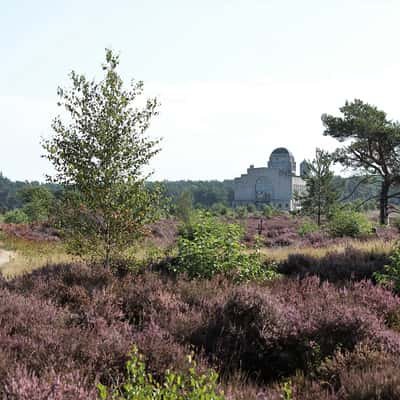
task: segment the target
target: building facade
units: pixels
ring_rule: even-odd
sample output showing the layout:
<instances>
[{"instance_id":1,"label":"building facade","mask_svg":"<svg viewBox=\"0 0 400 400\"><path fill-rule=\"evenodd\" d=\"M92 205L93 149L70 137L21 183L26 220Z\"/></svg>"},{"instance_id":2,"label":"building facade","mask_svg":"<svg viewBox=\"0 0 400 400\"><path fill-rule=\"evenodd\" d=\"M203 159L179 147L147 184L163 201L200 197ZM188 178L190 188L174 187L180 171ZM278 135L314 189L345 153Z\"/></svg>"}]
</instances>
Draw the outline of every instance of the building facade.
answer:
<instances>
[{"instance_id":1,"label":"building facade","mask_svg":"<svg viewBox=\"0 0 400 400\"><path fill-rule=\"evenodd\" d=\"M259 205L268 204L276 208L289 211L297 209L298 205L295 199L295 193L302 193L305 189L305 183L301 176L296 175L296 163L292 154L285 148L277 148L271 154L270 158L266 167L260 167L256 168L252 165L247 169L247 173L242 175L234 180L234 206L252 204ZM299 168L303 173L306 169L306 165L304 161Z\"/></svg>"}]
</instances>

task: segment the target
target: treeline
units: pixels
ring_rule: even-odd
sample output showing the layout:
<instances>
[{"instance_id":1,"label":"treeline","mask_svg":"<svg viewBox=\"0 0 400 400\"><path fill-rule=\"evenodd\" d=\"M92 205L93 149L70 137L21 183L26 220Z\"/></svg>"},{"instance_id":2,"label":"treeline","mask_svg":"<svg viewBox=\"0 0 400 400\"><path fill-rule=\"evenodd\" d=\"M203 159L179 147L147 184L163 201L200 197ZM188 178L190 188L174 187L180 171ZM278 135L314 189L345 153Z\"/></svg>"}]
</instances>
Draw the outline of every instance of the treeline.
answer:
<instances>
[{"instance_id":1,"label":"treeline","mask_svg":"<svg viewBox=\"0 0 400 400\"><path fill-rule=\"evenodd\" d=\"M169 198L173 205L185 193L190 193L195 207L209 208L216 204L222 204L228 207L232 205L234 197L233 180L229 180L219 181L215 180L209 181L198 181L183 180L179 181L169 181L157 182L163 186L164 196ZM40 187L48 189L53 194L61 190L59 186L50 184L44 184L37 181L13 181L7 178L0 171L0 214L23 206L23 200L20 194L22 190L31 187ZM335 175L334 181L335 185L338 189L341 199L348 201L364 201L378 193L379 186L379 182L367 181L361 184L359 183L365 178L356 176L346 178ZM155 182L148 182L149 187L155 186ZM369 204L374 205L377 200L371 200Z\"/></svg>"},{"instance_id":2,"label":"treeline","mask_svg":"<svg viewBox=\"0 0 400 400\"><path fill-rule=\"evenodd\" d=\"M234 198L233 180L229 180L219 181L215 180L209 181L198 181L183 180L179 181L169 181L157 182L163 186L164 195L169 198L172 204L175 204L177 200L181 197L183 193L190 193L194 206L207 208L217 204L222 204L228 207L232 205ZM149 183L150 187L156 183Z\"/></svg>"},{"instance_id":3,"label":"treeline","mask_svg":"<svg viewBox=\"0 0 400 400\"><path fill-rule=\"evenodd\" d=\"M30 188L34 188L39 187L47 189L51 192L55 193L61 190L59 186L50 184L46 184L35 181L13 181L5 177L0 171L0 214L23 206L24 200L22 193L25 189Z\"/></svg>"},{"instance_id":4,"label":"treeline","mask_svg":"<svg viewBox=\"0 0 400 400\"><path fill-rule=\"evenodd\" d=\"M177 200L181 197L183 193L190 193L194 206L207 208L217 204L221 204L230 207L234 199L234 184L233 180L229 180L219 181L215 180L211 181L183 181L165 181L161 182L164 188L165 196L171 199L172 204L175 204ZM366 180L363 176L342 177L340 176L334 176L334 184L338 191L340 196L340 200L352 202L357 201L363 202L368 200L379 192L379 181ZM371 200L367 202L371 207L375 206L377 200Z\"/></svg>"}]
</instances>

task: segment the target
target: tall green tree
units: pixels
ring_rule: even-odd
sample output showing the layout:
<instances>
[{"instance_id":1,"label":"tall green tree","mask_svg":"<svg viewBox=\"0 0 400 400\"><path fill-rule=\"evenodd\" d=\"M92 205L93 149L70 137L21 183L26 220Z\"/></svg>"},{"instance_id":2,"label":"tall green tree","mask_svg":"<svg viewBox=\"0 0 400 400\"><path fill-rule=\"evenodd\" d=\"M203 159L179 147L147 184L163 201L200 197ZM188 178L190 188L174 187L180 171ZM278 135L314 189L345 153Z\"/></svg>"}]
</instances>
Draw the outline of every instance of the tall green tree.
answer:
<instances>
[{"instance_id":1,"label":"tall green tree","mask_svg":"<svg viewBox=\"0 0 400 400\"><path fill-rule=\"evenodd\" d=\"M145 225L155 219L157 215L160 196L156 189L148 190L145 186L145 181L150 175L143 172L150 159L159 151L158 140L151 139L146 135L146 131L153 116L157 114L158 99L148 99L140 109L134 105L143 91L143 82L134 82L126 89L120 76L117 72L119 57L110 50L106 50L106 61L103 65L104 78L98 82L89 80L84 76L74 72L70 74L72 86L69 90L58 89L59 101L58 105L65 108L68 117L63 121L60 116L55 119L52 125L54 132L52 138L42 141L47 157L52 163L57 173L48 179L65 187L60 222L69 241L72 252L81 255L89 255L102 260L108 268L114 259L121 256L128 245L142 235Z\"/></svg>"},{"instance_id":2,"label":"tall green tree","mask_svg":"<svg viewBox=\"0 0 400 400\"><path fill-rule=\"evenodd\" d=\"M302 213L315 218L318 225L321 225L323 219L329 216L338 199L338 193L335 188L333 178L334 180L334 174L331 168L333 162L332 155L325 151L317 148L315 154L314 160L308 162L306 174L303 178L306 184L306 191L297 196L297 200L300 202Z\"/></svg>"},{"instance_id":3,"label":"tall green tree","mask_svg":"<svg viewBox=\"0 0 400 400\"><path fill-rule=\"evenodd\" d=\"M324 134L333 137L345 145L337 149L335 155L336 160L346 167L355 170L360 170L364 175L378 177L380 181L380 193L376 196L379 200L380 208L380 224L388 224L388 207L390 198L398 196L400 192L391 193L391 189L400 183L400 124L396 121L389 120L385 112L372 105L357 99L351 102L346 102L344 106L340 108L341 117L323 114L321 118L325 128Z\"/></svg>"}]
</instances>

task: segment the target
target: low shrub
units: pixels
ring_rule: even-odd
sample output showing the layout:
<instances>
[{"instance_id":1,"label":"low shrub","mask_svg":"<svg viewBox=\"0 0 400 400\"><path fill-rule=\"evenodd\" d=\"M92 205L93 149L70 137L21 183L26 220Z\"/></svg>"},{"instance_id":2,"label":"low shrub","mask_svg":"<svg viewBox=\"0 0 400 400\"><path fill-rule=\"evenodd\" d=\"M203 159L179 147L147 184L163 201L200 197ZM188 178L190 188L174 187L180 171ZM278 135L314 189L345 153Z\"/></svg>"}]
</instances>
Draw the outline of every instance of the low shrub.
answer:
<instances>
[{"instance_id":1,"label":"low shrub","mask_svg":"<svg viewBox=\"0 0 400 400\"><path fill-rule=\"evenodd\" d=\"M267 204L262 207L262 212L263 216L267 217L268 218L278 215L279 215L279 210L270 205Z\"/></svg>"},{"instance_id":2,"label":"low shrub","mask_svg":"<svg viewBox=\"0 0 400 400\"><path fill-rule=\"evenodd\" d=\"M211 210L214 215L219 216L219 215L224 216L228 215L230 211L226 205L222 203L216 203L212 205Z\"/></svg>"},{"instance_id":3,"label":"low shrub","mask_svg":"<svg viewBox=\"0 0 400 400\"><path fill-rule=\"evenodd\" d=\"M397 246L393 252L390 258L390 263L384 266L383 271L378 271L374 273L374 277L378 283L388 286L398 293L400 292L400 246Z\"/></svg>"},{"instance_id":4,"label":"low shrub","mask_svg":"<svg viewBox=\"0 0 400 400\"><path fill-rule=\"evenodd\" d=\"M249 213L251 213L251 214L256 212L257 210L257 209L255 205L256 204L249 203L251 204L249 204L246 206L248 214Z\"/></svg>"},{"instance_id":5,"label":"low shrub","mask_svg":"<svg viewBox=\"0 0 400 400\"><path fill-rule=\"evenodd\" d=\"M187 356L187 364L184 369L177 372L166 371L164 381L161 383L154 378L151 373L147 373L145 363L142 357L135 346L130 355L130 359L126 365L127 376L125 381L120 385L109 392L106 386L99 384L98 389L101 400L115 399L122 400L224 400L224 395L218 389L218 374L213 371L209 371L202 374L196 370L196 364L192 356Z\"/></svg>"},{"instance_id":6,"label":"low shrub","mask_svg":"<svg viewBox=\"0 0 400 400\"><path fill-rule=\"evenodd\" d=\"M11 224L25 224L29 223L29 219L27 215L22 209L15 209L5 213L2 219L4 223Z\"/></svg>"},{"instance_id":7,"label":"low shrub","mask_svg":"<svg viewBox=\"0 0 400 400\"><path fill-rule=\"evenodd\" d=\"M248 213L247 207L240 206L235 209L235 214L236 212L237 217L242 219L247 217Z\"/></svg>"},{"instance_id":8,"label":"low shrub","mask_svg":"<svg viewBox=\"0 0 400 400\"><path fill-rule=\"evenodd\" d=\"M217 358L226 373L240 369L262 381L268 382L284 376L289 376L299 370L309 373L316 369L325 358L333 355L339 348L352 351L357 344L370 341L394 353L400 348L400 340L383 323L381 318L397 308L400 301L388 292L378 288L375 290L372 285L360 285L351 289L337 289L328 283L321 284L318 279L309 279L302 282L276 281L270 289L251 286L234 289L198 331L192 336L192 342L205 349L212 359Z\"/></svg>"},{"instance_id":9,"label":"low shrub","mask_svg":"<svg viewBox=\"0 0 400 400\"><path fill-rule=\"evenodd\" d=\"M319 229L318 225L312 221L308 220L302 222L297 231L300 236L303 237L312 233L314 233L318 231Z\"/></svg>"},{"instance_id":10,"label":"low shrub","mask_svg":"<svg viewBox=\"0 0 400 400\"><path fill-rule=\"evenodd\" d=\"M231 277L237 281L243 281L255 279L270 279L275 278L277 274L274 272L274 268L265 268L262 264L260 256L257 251L249 254L245 252L245 248L241 241L243 234L243 229L239 225L222 222L207 214L199 214L196 220L191 225L181 232L181 235L178 241L178 261L175 270L178 272L184 272L191 278L210 278L216 275L220 274Z\"/></svg>"},{"instance_id":11,"label":"low shrub","mask_svg":"<svg viewBox=\"0 0 400 400\"><path fill-rule=\"evenodd\" d=\"M121 384L133 384L125 369L129 349L136 345L145 366L146 378L138 385L153 392L159 385L164 398L172 394L163 385L172 376L171 371L184 382L188 391L175 393L180 396L198 395L189 381L201 388L200 382L210 382L210 368L219 372L218 387L214 381L215 395L220 395L218 388L224 389L226 399L235 400L259 399L278 400L290 395L295 400L320 400L374 399L384 392L385 398L399 399L397 390L400 346L400 298L383 286L373 285L370 281L348 282L343 287L311 277L300 280L292 277L259 283L249 282L238 284L223 276L191 280L182 275L178 279L170 274L144 271L137 275L117 276L103 269L77 264L48 267L10 280L0 279L0 398L20 400L69 399L98 399L96 384L100 383L108 388L107 396L127 396ZM196 367L192 376L186 356L195 351ZM340 261L343 265L351 259L350 253Z\"/></svg>"},{"instance_id":12,"label":"low shrub","mask_svg":"<svg viewBox=\"0 0 400 400\"><path fill-rule=\"evenodd\" d=\"M328 228L330 232L333 237L342 237L346 236L351 237L356 237L370 234L372 231L372 223L370 222L365 214L355 211L351 209L344 209L340 210L335 210L331 216L329 221Z\"/></svg>"},{"instance_id":13,"label":"low shrub","mask_svg":"<svg viewBox=\"0 0 400 400\"><path fill-rule=\"evenodd\" d=\"M372 279L377 271L383 271L384 266L389 262L389 257L384 251L380 252L376 250L366 251L359 250L352 247L348 247L342 252L331 252L322 257L316 257L309 255L299 253L290 254L287 259L279 266L278 271L282 274L300 278L304 278L308 276L316 275L322 280L327 280L331 282L342 283L349 280L354 281L358 281L368 279Z\"/></svg>"}]
</instances>

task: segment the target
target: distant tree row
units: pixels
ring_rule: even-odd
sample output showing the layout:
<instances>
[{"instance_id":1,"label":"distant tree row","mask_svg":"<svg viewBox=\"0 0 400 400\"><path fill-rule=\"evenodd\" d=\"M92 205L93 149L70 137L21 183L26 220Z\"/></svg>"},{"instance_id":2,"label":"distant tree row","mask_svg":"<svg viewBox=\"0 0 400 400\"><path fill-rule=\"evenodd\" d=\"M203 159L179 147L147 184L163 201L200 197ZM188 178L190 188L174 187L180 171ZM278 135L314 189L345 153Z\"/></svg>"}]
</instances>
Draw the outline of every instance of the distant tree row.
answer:
<instances>
[{"instance_id":1,"label":"distant tree row","mask_svg":"<svg viewBox=\"0 0 400 400\"><path fill-rule=\"evenodd\" d=\"M186 192L190 193L194 207L198 207L209 208L216 204L222 204L229 207L232 203L234 198L233 180L229 180L219 181L215 180L207 181L189 181L182 180L180 181L166 181L160 182L164 188L164 193L171 201L174 205L182 195L182 194ZM154 185L154 183L150 183L149 186Z\"/></svg>"},{"instance_id":2,"label":"distant tree row","mask_svg":"<svg viewBox=\"0 0 400 400\"><path fill-rule=\"evenodd\" d=\"M44 184L37 181L13 181L7 178L0 172L0 214L4 213L11 210L23 207L26 202L26 193L29 188L37 188L39 187L53 194L55 194L62 189L57 185L49 184L48 183Z\"/></svg>"},{"instance_id":3,"label":"distant tree row","mask_svg":"<svg viewBox=\"0 0 400 400\"><path fill-rule=\"evenodd\" d=\"M211 181L166 181L160 182L164 190L163 194L170 200L173 207L186 192L190 194L193 207L198 208L209 208L222 205L226 207L231 207L234 196L233 181L229 180L219 181L215 180ZM10 210L23 207L24 203L20 193L27 188L39 187L44 188L54 194L60 193L60 186L35 182L30 182L12 181L3 176L0 172L0 213L4 213ZM364 201L374 196L379 190L379 181L366 180L364 176L355 176L346 178L339 176L333 176L333 183L339 192L340 198L344 198L348 201ZM375 207L377 202L373 199L366 203L368 207ZM154 186L155 182L147 182L150 188Z\"/></svg>"}]
</instances>

